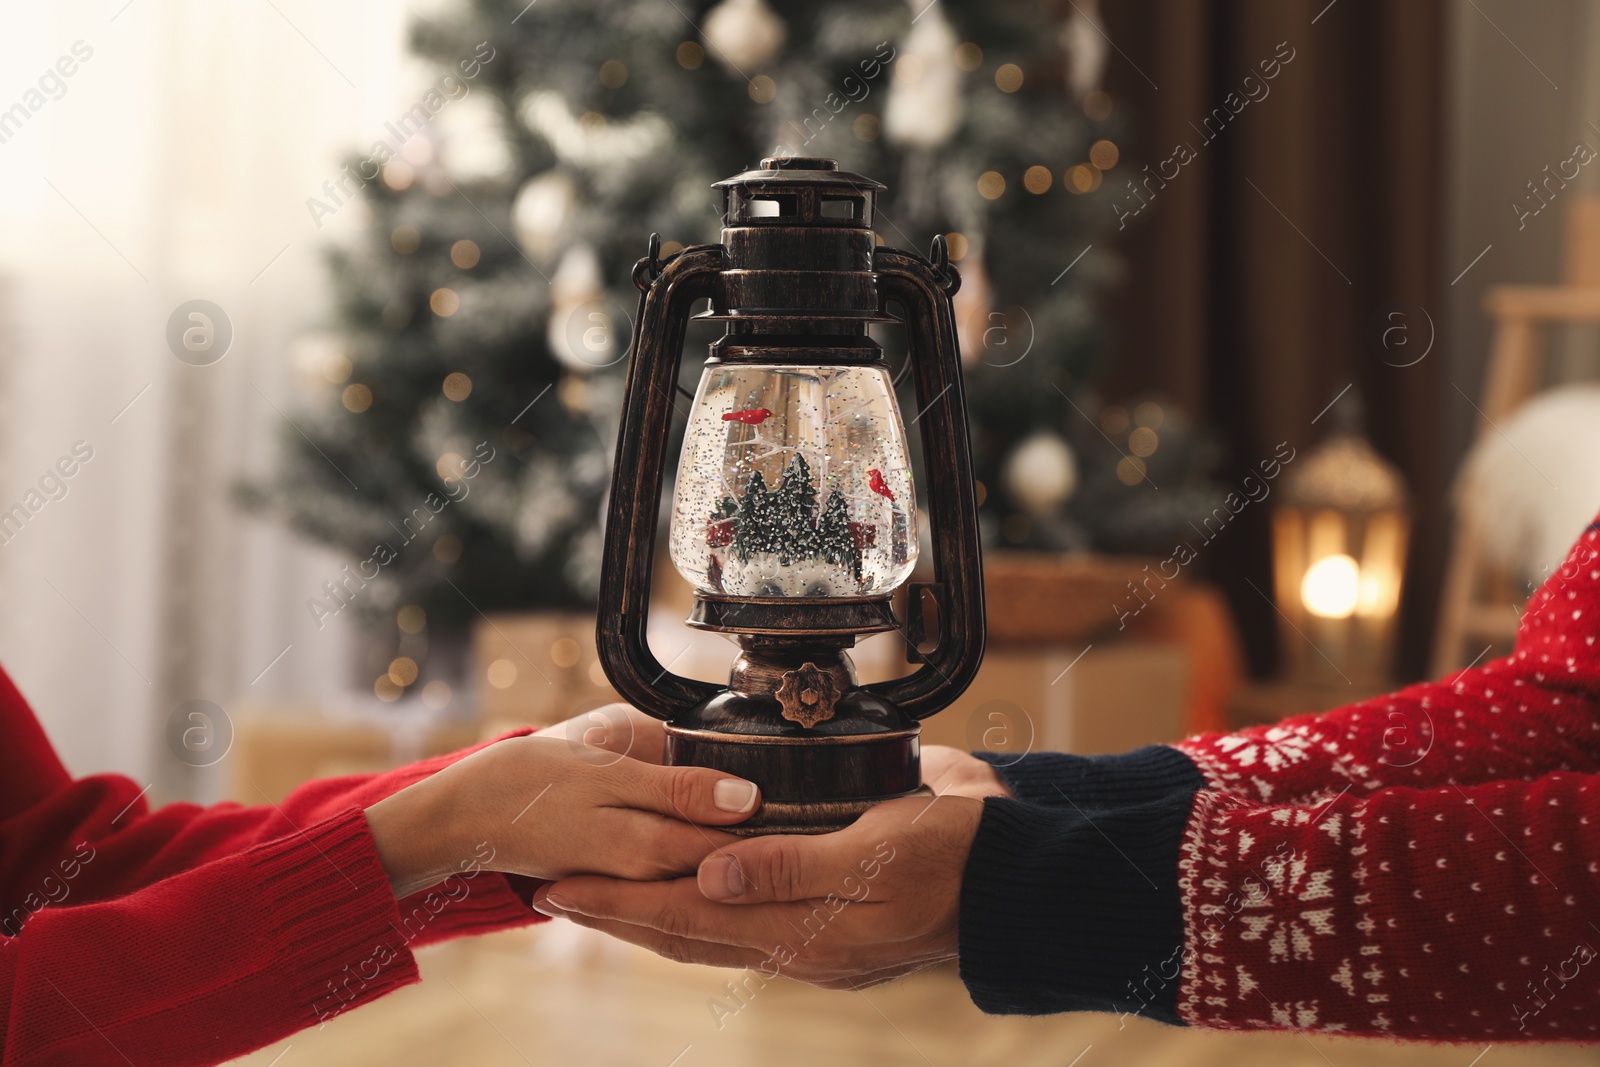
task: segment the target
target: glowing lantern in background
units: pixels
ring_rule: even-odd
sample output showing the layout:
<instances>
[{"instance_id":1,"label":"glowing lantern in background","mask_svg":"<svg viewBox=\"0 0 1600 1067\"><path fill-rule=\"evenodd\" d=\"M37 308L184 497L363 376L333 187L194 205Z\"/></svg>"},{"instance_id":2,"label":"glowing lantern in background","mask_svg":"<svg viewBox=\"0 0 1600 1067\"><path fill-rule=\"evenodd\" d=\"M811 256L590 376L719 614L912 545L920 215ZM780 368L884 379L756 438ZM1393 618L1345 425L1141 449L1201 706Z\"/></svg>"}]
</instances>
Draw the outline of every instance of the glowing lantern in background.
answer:
<instances>
[{"instance_id":1,"label":"glowing lantern in background","mask_svg":"<svg viewBox=\"0 0 1600 1067\"><path fill-rule=\"evenodd\" d=\"M1293 683L1384 688L1392 674L1394 622L1401 594L1409 528L1406 487L1398 470L1382 458L1361 435L1342 429L1289 468L1274 515L1274 559L1276 598L1285 625L1280 628L1287 677Z\"/></svg>"}]
</instances>

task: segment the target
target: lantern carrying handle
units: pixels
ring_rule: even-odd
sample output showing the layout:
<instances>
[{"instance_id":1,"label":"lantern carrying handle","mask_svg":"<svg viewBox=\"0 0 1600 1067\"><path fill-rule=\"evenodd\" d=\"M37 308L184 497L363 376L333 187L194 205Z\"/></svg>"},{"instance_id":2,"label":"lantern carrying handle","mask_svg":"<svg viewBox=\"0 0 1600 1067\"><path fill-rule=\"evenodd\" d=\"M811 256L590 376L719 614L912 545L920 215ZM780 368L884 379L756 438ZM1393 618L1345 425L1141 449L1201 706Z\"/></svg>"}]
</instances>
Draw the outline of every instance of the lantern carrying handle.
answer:
<instances>
[{"instance_id":1,"label":"lantern carrying handle","mask_svg":"<svg viewBox=\"0 0 1600 1067\"><path fill-rule=\"evenodd\" d=\"M940 236L934 242L934 263L910 252L884 247L875 250L873 264L881 299L903 304L918 413L914 420L919 429L927 474L928 511L932 534L934 581L930 589L937 605L938 641L929 653L921 653L910 640L908 654L922 661L922 667L906 677L864 687L893 703L912 718L921 719L948 706L969 686L981 663L986 636L981 554L959 350L950 295L959 284ZM920 591L911 600L912 612L922 611Z\"/></svg>"},{"instance_id":2,"label":"lantern carrying handle","mask_svg":"<svg viewBox=\"0 0 1600 1067\"><path fill-rule=\"evenodd\" d=\"M660 233L654 232L650 235L647 254L637 262L632 274L632 281L641 292L647 292L656 279L660 276L664 268L660 255L662 243Z\"/></svg>"},{"instance_id":3,"label":"lantern carrying handle","mask_svg":"<svg viewBox=\"0 0 1600 1067\"><path fill-rule=\"evenodd\" d=\"M659 235L652 235L649 254L637 263L633 277L642 290L631 355L606 525L597 628L597 649L607 675L623 700L659 719L672 719L722 691L717 685L673 674L657 660L647 643L648 612L655 538L681 355L691 307L698 300L711 297L725 261L722 245L696 245L661 262Z\"/></svg>"},{"instance_id":4,"label":"lantern carrying handle","mask_svg":"<svg viewBox=\"0 0 1600 1067\"><path fill-rule=\"evenodd\" d=\"M949 296L953 297L960 288L962 279L958 271L950 264L948 243L946 237L942 234L934 236L931 245L929 259L929 265L938 281L940 288Z\"/></svg>"}]
</instances>

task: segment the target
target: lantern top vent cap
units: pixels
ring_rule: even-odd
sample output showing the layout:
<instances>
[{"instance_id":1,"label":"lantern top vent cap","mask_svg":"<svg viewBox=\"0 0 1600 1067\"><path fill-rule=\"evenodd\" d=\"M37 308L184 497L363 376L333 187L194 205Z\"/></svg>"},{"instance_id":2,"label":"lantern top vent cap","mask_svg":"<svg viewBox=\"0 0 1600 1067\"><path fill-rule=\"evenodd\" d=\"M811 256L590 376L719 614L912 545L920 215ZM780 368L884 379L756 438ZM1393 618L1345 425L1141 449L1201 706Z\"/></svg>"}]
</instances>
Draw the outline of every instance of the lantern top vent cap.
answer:
<instances>
[{"instance_id":1,"label":"lantern top vent cap","mask_svg":"<svg viewBox=\"0 0 1600 1067\"><path fill-rule=\"evenodd\" d=\"M840 186L861 190L884 191L887 187L866 176L840 170L837 160L819 157L788 156L763 158L758 167L713 184L713 188L723 188L754 183L774 183Z\"/></svg>"},{"instance_id":2,"label":"lantern top vent cap","mask_svg":"<svg viewBox=\"0 0 1600 1067\"><path fill-rule=\"evenodd\" d=\"M1342 430L1336 432L1314 449L1287 474L1283 487L1285 502L1303 508L1330 508L1349 511L1377 511L1399 509L1406 506L1408 497L1404 480L1399 470L1380 455L1364 437L1352 431Z\"/></svg>"}]
</instances>

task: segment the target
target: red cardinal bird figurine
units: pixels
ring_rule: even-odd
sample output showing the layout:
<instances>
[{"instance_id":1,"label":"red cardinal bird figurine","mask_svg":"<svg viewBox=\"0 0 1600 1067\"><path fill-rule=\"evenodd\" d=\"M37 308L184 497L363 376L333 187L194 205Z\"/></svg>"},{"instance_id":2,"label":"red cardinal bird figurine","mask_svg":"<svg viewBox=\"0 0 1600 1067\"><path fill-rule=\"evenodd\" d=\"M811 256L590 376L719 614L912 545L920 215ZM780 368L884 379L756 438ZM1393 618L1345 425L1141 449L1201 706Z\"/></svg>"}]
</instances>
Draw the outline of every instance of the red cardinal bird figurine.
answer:
<instances>
[{"instance_id":1,"label":"red cardinal bird figurine","mask_svg":"<svg viewBox=\"0 0 1600 1067\"><path fill-rule=\"evenodd\" d=\"M747 425L760 425L773 413L766 408L756 408L725 413L721 416L723 421L738 422Z\"/></svg>"},{"instance_id":2,"label":"red cardinal bird figurine","mask_svg":"<svg viewBox=\"0 0 1600 1067\"><path fill-rule=\"evenodd\" d=\"M892 502L895 502L895 495L886 483L881 470L874 468L868 471L869 488L873 492L883 496Z\"/></svg>"}]
</instances>

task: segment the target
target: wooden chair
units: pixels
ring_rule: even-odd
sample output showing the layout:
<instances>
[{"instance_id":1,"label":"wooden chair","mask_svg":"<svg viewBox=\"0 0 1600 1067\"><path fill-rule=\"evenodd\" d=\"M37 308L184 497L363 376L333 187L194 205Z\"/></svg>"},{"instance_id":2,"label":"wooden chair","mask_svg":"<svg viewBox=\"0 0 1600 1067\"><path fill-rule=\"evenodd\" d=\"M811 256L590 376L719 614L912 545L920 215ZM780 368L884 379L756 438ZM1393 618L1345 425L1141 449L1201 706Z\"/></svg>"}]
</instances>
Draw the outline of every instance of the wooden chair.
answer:
<instances>
[{"instance_id":1,"label":"wooden chair","mask_svg":"<svg viewBox=\"0 0 1600 1067\"><path fill-rule=\"evenodd\" d=\"M1479 408L1478 436L1485 434L1542 387L1545 369L1546 325L1600 324L1600 195L1576 199L1569 213L1564 284L1553 286L1495 286L1486 293L1485 306L1496 327ZM1467 666L1483 655L1486 646L1510 649L1520 619L1518 606L1528 595L1511 577L1484 559L1480 535L1466 515L1459 513L1445 576L1432 670L1436 678Z\"/></svg>"}]
</instances>

